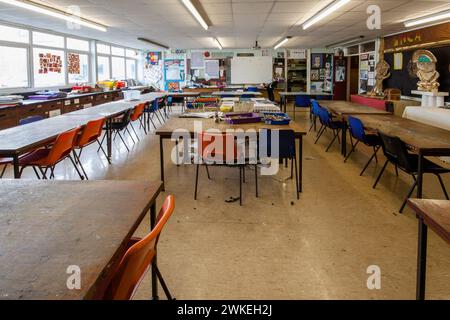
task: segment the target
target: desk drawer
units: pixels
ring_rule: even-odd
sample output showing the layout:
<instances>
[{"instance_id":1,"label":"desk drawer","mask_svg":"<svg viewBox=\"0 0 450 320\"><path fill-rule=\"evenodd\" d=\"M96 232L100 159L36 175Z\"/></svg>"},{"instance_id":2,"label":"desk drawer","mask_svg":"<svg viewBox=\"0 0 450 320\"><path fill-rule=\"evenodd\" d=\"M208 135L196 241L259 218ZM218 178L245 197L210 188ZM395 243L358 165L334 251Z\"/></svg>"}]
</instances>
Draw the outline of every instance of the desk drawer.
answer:
<instances>
[{"instance_id":1,"label":"desk drawer","mask_svg":"<svg viewBox=\"0 0 450 320\"><path fill-rule=\"evenodd\" d=\"M7 109L3 110L0 110L0 130L1 130L17 126L18 124L18 111L15 109Z\"/></svg>"}]
</instances>

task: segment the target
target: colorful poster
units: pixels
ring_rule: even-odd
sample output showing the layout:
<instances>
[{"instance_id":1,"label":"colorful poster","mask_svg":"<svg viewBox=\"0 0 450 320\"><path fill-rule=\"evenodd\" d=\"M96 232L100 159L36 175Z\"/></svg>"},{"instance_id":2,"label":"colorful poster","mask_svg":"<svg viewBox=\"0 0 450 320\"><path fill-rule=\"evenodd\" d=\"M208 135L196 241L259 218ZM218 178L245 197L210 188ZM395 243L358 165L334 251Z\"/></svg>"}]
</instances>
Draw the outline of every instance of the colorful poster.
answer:
<instances>
[{"instance_id":1,"label":"colorful poster","mask_svg":"<svg viewBox=\"0 0 450 320\"><path fill-rule=\"evenodd\" d=\"M68 73L74 75L81 74L81 69L80 54L70 53L68 55Z\"/></svg>"},{"instance_id":2,"label":"colorful poster","mask_svg":"<svg viewBox=\"0 0 450 320\"><path fill-rule=\"evenodd\" d=\"M169 84L169 83L178 82L184 82L185 80L185 60L183 59L166 59L164 62L164 69L166 85L166 90L168 90Z\"/></svg>"},{"instance_id":3,"label":"colorful poster","mask_svg":"<svg viewBox=\"0 0 450 320\"><path fill-rule=\"evenodd\" d=\"M39 72L40 74L57 73L61 73L62 71L62 60L61 56L57 55L53 55L50 53L40 53L39 56L40 65Z\"/></svg>"},{"instance_id":4,"label":"colorful poster","mask_svg":"<svg viewBox=\"0 0 450 320\"><path fill-rule=\"evenodd\" d=\"M160 53L158 52L147 52L145 55L146 63L149 65L158 65L160 58Z\"/></svg>"}]
</instances>

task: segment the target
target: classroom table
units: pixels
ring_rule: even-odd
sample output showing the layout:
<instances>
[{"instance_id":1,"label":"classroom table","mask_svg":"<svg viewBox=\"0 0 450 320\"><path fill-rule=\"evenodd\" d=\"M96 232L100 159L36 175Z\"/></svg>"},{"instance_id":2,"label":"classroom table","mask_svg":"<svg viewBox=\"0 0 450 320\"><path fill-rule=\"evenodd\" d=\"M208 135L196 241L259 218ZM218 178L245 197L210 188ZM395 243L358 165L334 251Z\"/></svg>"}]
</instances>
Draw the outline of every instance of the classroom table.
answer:
<instances>
[{"instance_id":1,"label":"classroom table","mask_svg":"<svg viewBox=\"0 0 450 320\"><path fill-rule=\"evenodd\" d=\"M279 94L281 99L280 103L282 107L284 113L287 113L287 98L289 97L302 96L317 97L321 96L322 97L334 97L334 95L330 93L320 92L309 92L311 93L305 92L280 92ZM295 106L294 108L294 116L295 114Z\"/></svg>"},{"instance_id":2,"label":"classroom table","mask_svg":"<svg viewBox=\"0 0 450 320\"><path fill-rule=\"evenodd\" d=\"M343 156L346 157L347 155L347 144L348 116L361 115L367 114L370 115L390 115L391 113L363 105L351 102L343 101L319 101L319 105L325 108L333 114L338 116L342 120L343 124L342 137L342 142L341 151Z\"/></svg>"},{"instance_id":3,"label":"classroom table","mask_svg":"<svg viewBox=\"0 0 450 320\"><path fill-rule=\"evenodd\" d=\"M253 96L259 96L263 95L259 92L243 91L220 91L216 92L213 92L212 95L215 96L234 96L239 97L244 95Z\"/></svg>"},{"instance_id":4,"label":"classroom table","mask_svg":"<svg viewBox=\"0 0 450 320\"><path fill-rule=\"evenodd\" d=\"M432 230L450 246L450 201L434 200L424 200L410 199L408 202L409 206L416 212L419 222L418 243L417 266L417 274L416 297L417 300L425 300L427 252L428 227Z\"/></svg>"},{"instance_id":5,"label":"classroom table","mask_svg":"<svg viewBox=\"0 0 450 320\"><path fill-rule=\"evenodd\" d=\"M211 129L213 130L217 130L225 134L227 130L254 130L257 134L261 129L280 130L293 130L295 133L295 137L299 142L298 160L299 171L299 192L302 192L303 160L303 138L307 133L307 129L292 121L289 125L269 125L262 122L258 123L235 125L230 125L224 122L215 123L214 119L192 118L184 118L176 117L169 120L161 127L156 131L156 135L160 137L160 160L161 180L165 184L164 159L164 140L172 139L174 133L183 130L188 132L193 139L195 135L194 124L196 122L201 122L203 132Z\"/></svg>"},{"instance_id":6,"label":"classroom table","mask_svg":"<svg viewBox=\"0 0 450 320\"><path fill-rule=\"evenodd\" d=\"M154 100L165 97L167 95L164 93L149 93L141 96L139 100L128 101L122 100L115 102L108 103L89 108L83 109L62 115L65 117L76 117L88 115L91 116L97 116L97 118L106 118L107 120L106 126L107 144L107 148L108 162L111 163L112 155L112 132L111 125L114 118L122 114L128 110L133 108L139 104L144 103L152 103Z\"/></svg>"},{"instance_id":7,"label":"classroom table","mask_svg":"<svg viewBox=\"0 0 450 320\"><path fill-rule=\"evenodd\" d=\"M117 266L127 249L126 245L150 210L152 229L156 220L156 201L163 187L161 182L115 181L48 181L0 180L0 201L2 205L0 209L0 295L1 299L22 300L66 300L97 299L104 289L102 284ZM81 270L81 288L77 290L69 290L66 284L70 274L66 272L69 266L78 266ZM156 280L156 273L152 273L153 284L152 289L153 298L157 299Z\"/></svg>"},{"instance_id":8,"label":"classroom table","mask_svg":"<svg viewBox=\"0 0 450 320\"><path fill-rule=\"evenodd\" d=\"M84 116L73 117L59 116L42 120L41 121L0 131L0 157L13 159L14 173L14 177L18 180L20 171L19 164L19 158L20 156L37 148L44 146L53 141L62 133L85 125L90 121L99 119L99 117L95 115L82 115Z\"/></svg>"},{"instance_id":9,"label":"classroom table","mask_svg":"<svg viewBox=\"0 0 450 320\"><path fill-rule=\"evenodd\" d=\"M196 98L200 96L201 95L200 92L168 92L167 95L168 97L179 98L183 98L183 103L182 112L184 112L189 98Z\"/></svg>"},{"instance_id":10,"label":"classroom table","mask_svg":"<svg viewBox=\"0 0 450 320\"><path fill-rule=\"evenodd\" d=\"M450 156L450 131L445 130L403 118L391 115L356 115L363 123L366 129L378 130L388 135L397 137L404 141L411 152L419 155L417 182L418 180L417 193L417 198L423 198L423 167L424 157L429 156L435 157Z\"/></svg>"}]
</instances>

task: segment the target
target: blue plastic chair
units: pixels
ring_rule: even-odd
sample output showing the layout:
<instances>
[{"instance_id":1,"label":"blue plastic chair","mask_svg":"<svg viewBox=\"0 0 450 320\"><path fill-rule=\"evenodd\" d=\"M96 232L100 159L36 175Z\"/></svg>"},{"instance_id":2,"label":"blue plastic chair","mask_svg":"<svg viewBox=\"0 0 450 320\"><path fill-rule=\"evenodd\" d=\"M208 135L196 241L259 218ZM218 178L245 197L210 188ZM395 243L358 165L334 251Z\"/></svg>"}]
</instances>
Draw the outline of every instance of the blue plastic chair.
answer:
<instances>
[{"instance_id":1,"label":"blue plastic chair","mask_svg":"<svg viewBox=\"0 0 450 320\"><path fill-rule=\"evenodd\" d=\"M311 108L311 97L306 95L297 95L296 97L295 95L294 112L293 110L294 115L294 119L295 121L296 109L297 108Z\"/></svg>"},{"instance_id":2,"label":"blue plastic chair","mask_svg":"<svg viewBox=\"0 0 450 320\"><path fill-rule=\"evenodd\" d=\"M254 98L254 95L248 94L243 94L241 97L241 99L249 99Z\"/></svg>"},{"instance_id":3,"label":"blue plastic chair","mask_svg":"<svg viewBox=\"0 0 450 320\"><path fill-rule=\"evenodd\" d=\"M256 87L248 87L247 90L249 92L258 92L258 88Z\"/></svg>"},{"instance_id":4,"label":"blue plastic chair","mask_svg":"<svg viewBox=\"0 0 450 320\"><path fill-rule=\"evenodd\" d=\"M350 157L356 150L356 148L360 142L368 146L373 148L374 153L369 160L360 174L362 176L374 158L378 164L377 154L381 147L381 141L378 135L372 134L366 134L363 123L360 119L350 116L349 115L348 122L351 142L352 148L351 150L343 162L347 162ZM357 141L354 144L354 138Z\"/></svg>"},{"instance_id":5,"label":"blue plastic chair","mask_svg":"<svg viewBox=\"0 0 450 320\"><path fill-rule=\"evenodd\" d=\"M286 160L291 160L291 179L293 179L294 171L295 167L295 172L297 195L298 200L300 195L299 188L299 179L297 161L296 145L295 134L293 130L274 130L279 134L278 145L278 153L273 152L272 145L272 130L267 129L263 129L259 131L259 157L268 157L273 159Z\"/></svg>"},{"instance_id":6,"label":"blue plastic chair","mask_svg":"<svg viewBox=\"0 0 450 320\"><path fill-rule=\"evenodd\" d=\"M31 116L20 120L19 123L20 126L29 124L43 120L45 118L42 116Z\"/></svg>"},{"instance_id":7,"label":"blue plastic chair","mask_svg":"<svg viewBox=\"0 0 450 320\"><path fill-rule=\"evenodd\" d=\"M337 139L340 144L339 133L342 131L343 127L343 122L333 120L333 118L330 112L326 109L320 106L319 111L319 119L322 126L321 127L318 133L318 136L315 142L316 145L317 143L323 135L327 128L332 130L333 134L333 138L328 146L326 150L327 153L331 147Z\"/></svg>"},{"instance_id":8,"label":"blue plastic chair","mask_svg":"<svg viewBox=\"0 0 450 320\"><path fill-rule=\"evenodd\" d=\"M152 124L155 129L157 128L154 121L155 115L161 125L163 122L158 114L160 109L159 106L159 99L156 99L146 107L144 111L147 116L147 122L146 120L148 131L150 131L150 123Z\"/></svg>"},{"instance_id":9,"label":"blue plastic chair","mask_svg":"<svg viewBox=\"0 0 450 320\"><path fill-rule=\"evenodd\" d=\"M319 117L320 106L317 100L311 100L311 126L309 130L309 132L314 128L315 132L317 129L317 120Z\"/></svg>"}]
</instances>

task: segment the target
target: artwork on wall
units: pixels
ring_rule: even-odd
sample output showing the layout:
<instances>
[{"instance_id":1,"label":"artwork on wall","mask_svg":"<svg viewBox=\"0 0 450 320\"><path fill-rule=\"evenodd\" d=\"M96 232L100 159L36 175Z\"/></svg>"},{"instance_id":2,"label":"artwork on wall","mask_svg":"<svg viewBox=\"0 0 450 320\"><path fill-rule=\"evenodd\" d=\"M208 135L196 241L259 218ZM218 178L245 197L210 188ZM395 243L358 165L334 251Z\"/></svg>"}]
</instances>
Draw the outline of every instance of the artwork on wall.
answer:
<instances>
[{"instance_id":1,"label":"artwork on wall","mask_svg":"<svg viewBox=\"0 0 450 320\"><path fill-rule=\"evenodd\" d=\"M311 70L311 79L312 81L316 81L320 80L319 71L318 69L313 69L315 70Z\"/></svg>"},{"instance_id":2,"label":"artwork on wall","mask_svg":"<svg viewBox=\"0 0 450 320\"><path fill-rule=\"evenodd\" d=\"M311 55L312 59L312 68L322 68L323 66L323 54L313 54Z\"/></svg>"},{"instance_id":3,"label":"artwork on wall","mask_svg":"<svg viewBox=\"0 0 450 320\"><path fill-rule=\"evenodd\" d=\"M39 56L40 65L39 72L40 74L57 73L61 73L62 71L62 61L61 56L57 55L53 55L50 53L40 53Z\"/></svg>"},{"instance_id":4,"label":"artwork on wall","mask_svg":"<svg viewBox=\"0 0 450 320\"><path fill-rule=\"evenodd\" d=\"M77 74L81 74L81 69L80 54L70 53L68 55L68 73L71 74L75 75Z\"/></svg>"},{"instance_id":5,"label":"artwork on wall","mask_svg":"<svg viewBox=\"0 0 450 320\"><path fill-rule=\"evenodd\" d=\"M403 53L399 52L401 53L395 53L394 56L394 70L402 70L403 68Z\"/></svg>"},{"instance_id":6,"label":"artwork on wall","mask_svg":"<svg viewBox=\"0 0 450 320\"><path fill-rule=\"evenodd\" d=\"M336 82L344 82L346 78L346 67L344 66L337 66L336 69Z\"/></svg>"},{"instance_id":7,"label":"artwork on wall","mask_svg":"<svg viewBox=\"0 0 450 320\"><path fill-rule=\"evenodd\" d=\"M146 52L144 56L145 56L144 67L144 81L146 84L151 85L162 90L163 86L163 72L161 56L159 52Z\"/></svg>"}]
</instances>

